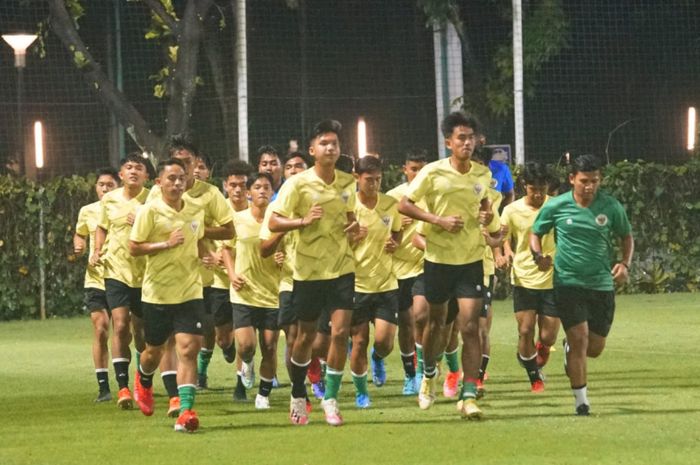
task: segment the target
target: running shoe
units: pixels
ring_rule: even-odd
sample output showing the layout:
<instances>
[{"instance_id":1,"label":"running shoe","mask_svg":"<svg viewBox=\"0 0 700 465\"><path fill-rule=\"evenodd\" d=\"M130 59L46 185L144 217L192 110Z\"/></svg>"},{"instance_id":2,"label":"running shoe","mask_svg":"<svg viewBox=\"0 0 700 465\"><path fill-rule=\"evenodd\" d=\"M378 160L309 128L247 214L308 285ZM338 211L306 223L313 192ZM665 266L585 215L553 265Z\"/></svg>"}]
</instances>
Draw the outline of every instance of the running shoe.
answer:
<instances>
[{"instance_id":1,"label":"running shoe","mask_svg":"<svg viewBox=\"0 0 700 465\"><path fill-rule=\"evenodd\" d=\"M431 378L422 377L422 380L418 396L418 402L420 409L425 410L429 409L433 404L436 398L435 391L435 377Z\"/></svg>"},{"instance_id":2,"label":"running shoe","mask_svg":"<svg viewBox=\"0 0 700 465\"><path fill-rule=\"evenodd\" d=\"M581 416L589 416L590 414L590 406L587 404L582 404L576 407L576 415Z\"/></svg>"},{"instance_id":3,"label":"running shoe","mask_svg":"<svg viewBox=\"0 0 700 465\"><path fill-rule=\"evenodd\" d=\"M536 344L536 350L537 354L536 361L538 367L540 368L544 367L547 363L549 359L550 355L550 346L546 346L539 341Z\"/></svg>"},{"instance_id":4,"label":"running shoe","mask_svg":"<svg viewBox=\"0 0 700 465\"><path fill-rule=\"evenodd\" d=\"M469 420L479 420L483 418L483 413L479 408L477 404L475 399L466 399L462 401L461 409L460 409L462 417Z\"/></svg>"},{"instance_id":5,"label":"running shoe","mask_svg":"<svg viewBox=\"0 0 700 465\"><path fill-rule=\"evenodd\" d=\"M534 393L540 393L544 392L545 389L545 385L543 380L542 379L538 379L531 383L531 392Z\"/></svg>"},{"instance_id":6,"label":"running shoe","mask_svg":"<svg viewBox=\"0 0 700 465\"><path fill-rule=\"evenodd\" d=\"M304 425L308 424L309 420L307 412L306 403L306 398L296 398L292 397L290 401L290 410L289 417L292 424L297 425Z\"/></svg>"},{"instance_id":7,"label":"running shoe","mask_svg":"<svg viewBox=\"0 0 700 465\"><path fill-rule=\"evenodd\" d=\"M476 398L479 399L483 398L486 392L485 388L484 383L481 379L477 379L476 384L477 389Z\"/></svg>"},{"instance_id":8,"label":"running shoe","mask_svg":"<svg viewBox=\"0 0 700 465\"><path fill-rule=\"evenodd\" d=\"M370 359L371 363L372 375L373 384L378 387L383 386L386 382L386 371L384 362L383 358L376 362L373 356L375 352L373 347L372 352L372 356Z\"/></svg>"},{"instance_id":9,"label":"running shoe","mask_svg":"<svg viewBox=\"0 0 700 465\"><path fill-rule=\"evenodd\" d=\"M370 399L368 394L358 393L356 393L355 397L355 401L357 408L365 409L370 407L371 403Z\"/></svg>"},{"instance_id":10,"label":"running shoe","mask_svg":"<svg viewBox=\"0 0 700 465\"><path fill-rule=\"evenodd\" d=\"M133 408L133 402L131 393L128 387L123 387L125 388L120 389L118 393L118 398L117 403L118 407L124 410L128 410Z\"/></svg>"},{"instance_id":11,"label":"running shoe","mask_svg":"<svg viewBox=\"0 0 700 465\"><path fill-rule=\"evenodd\" d=\"M255 400L255 408L259 410L265 410L270 409L270 404L269 397L258 394L257 393Z\"/></svg>"},{"instance_id":12,"label":"running shoe","mask_svg":"<svg viewBox=\"0 0 700 465\"><path fill-rule=\"evenodd\" d=\"M177 432L189 432L191 433L195 431L199 428L199 420L197 415L195 411L190 409L186 409L179 416L174 426L174 430Z\"/></svg>"},{"instance_id":13,"label":"running shoe","mask_svg":"<svg viewBox=\"0 0 700 465\"><path fill-rule=\"evenodd\" d=\"M96 403L100 403L110 401L112 400L111 392L109 391L103 391L105 392L100 391L94 401Z\"/></svg>"},{"instance_id":14,"label":"running shoe","mask_svg":"<svg viewBox=\"0 0 700 465\"><path fill-rule=\"evenodd\" d=\"M255 381L255 376L254 359L250 359L252 360L248 363L242 360L241 373L241 378L243 385L247 390L253 388Z\"/></svg>"},{"instance_id":15,"label":"running shoe","mask_svg":"<svg viewBox=\"0 0 700 465\"><path fill-rule=\"evenodd\" d=\"M409 396L418 394L418 389L419 385L417 382L417 376L411 377L405 375L402 394L406 396Z\"/></svg>"},{"instance_id":16,"label":"running shoe","mask_svg":"<svg viewBox=\"0 0 700 465\"><path fill-rule=\"evenodd\" d=\"M313 383L312 386L312 390L314 395L318 400L323 399L323 398L325 394L325 385L323 380L321 380L317 383Z\"/></svg>"},{"instance_id":17,"label":"running shoe","mask_svg":"<svg viewBox=\"0 0 700 465\"><path fill-rule=\"evenodd\" d=\"M169 399L169 406L167 414L167 416L172 418L176 418L179 416L180 408L181 408L179 396L176 396Z\"/></svg>"},{"instance_id":18,"label":"running shoe","mask_svg":"<svg viewBox=\"0 0 700 465\"><path fill-rule=\"evenodd\" d=\"M454 398L458 395L459 389L459 381L461 377L461 373L458 371L456 372L448 372L448 373L443 384L443 393L444 397L449 398Z\"/></svg>"},{"instance_id":19,"label":"running shoe","mask_svg":"<svg viewBox=\"0 0 700 465\"><path fill-rule=\"evenodd\" d=\"M154 410L153 387L146 388L141 383L141 377L139 372L137 370L134 381L135 396L140 410L145 416L149 416L153 415Z\"/></svg>"},{"instance_id":20,"label":"running shoe","mask_svg":"<svg viewBox=\"0 0 700 465\"><path fill-rule=\"evenodd\" d=\"M321 403L321 407L323 408L325 416L326 421L329 425L334 426L341 426L343 423L343 419L340 413L338 408L336 399L324 399Z\"/></svg>"}]
</instances>

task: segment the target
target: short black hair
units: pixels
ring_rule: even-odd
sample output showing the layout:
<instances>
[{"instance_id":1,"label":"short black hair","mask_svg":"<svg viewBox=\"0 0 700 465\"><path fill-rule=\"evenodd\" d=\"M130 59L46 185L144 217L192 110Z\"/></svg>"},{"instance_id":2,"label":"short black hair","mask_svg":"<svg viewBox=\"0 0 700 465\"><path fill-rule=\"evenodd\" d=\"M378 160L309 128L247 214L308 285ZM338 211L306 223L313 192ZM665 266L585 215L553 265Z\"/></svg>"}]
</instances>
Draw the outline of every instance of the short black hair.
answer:
<instances>
[{"instance_id":1,"label":"short black hair","mask_svg":"<svg viewBox=\"0 0 700 465\"><path fill-rule=\"evenodd\" d=\"M174 134L169 137L166 143L165 148L166 155L169 157L173 156L175 152L182 150L186 150L190 152L195 156L200 156L199 149L190 134Z\"/></svg>"},{"instance_id":2,"label":"short black hair","mask_svg":"<svg viewBox=\"0 0 700 465\"><path fill-rule=\"evenodd\" d=\"M405 162L427 163L427 150L423 149L416 148L412 148L407 151L405 155Z\"/></svg>"},{"instance_id":3,"label":"short black hair","mask_svg":"<svg viewBox=\"0 0 700 465\"><path fill-rule=\"evenodd\" d=\"M223 172L223 179L225 180L232 176L249 176L255 171L252 166L245 162L239 159L235 159L229 161L225 166Z\"/></svg>"},{"instance_id":4,"label":"short black hair","mask_svg":"<svg viewBox=\"0 0 700 465\"><path fill-rule=\"evenodd\" d=\"M456 127L463 126L471 128L475 133L479 133L479 124L475 117L466 114L463 112L460 111L451 113L444 118L441 124L441 130L443 135L446 139L450 137Z\"/></svg>"},{"instance_id":5,"label":"short black hair","mask_svg":"<svg viewBox=\"0 0 700 465\"><path fill-rule=\"evenodd\" d=\"M335 166L335 168L346 173L351 174L353 173L354 169L355 162L354 162L353 158L345 154L341 154L337 160Z\"/></svg>"},{"instance_id":6,"label":"short black hair","mask_svg":"<svg viewBox=\"0 0 700 465\"><path fill-rule=\"evenodd\" d=\"M366 156L359 159L355 165L355 171L358 176L365 173L379 172L380 174L382 171L382 164L380 160L374 157L370 156Z\"/></svg>"},{"instance_id":7,"label":"short black hair","mask_svg":"<svg viewBox=\"0 0 700 465\"><path fill-rule=\"evenodd\" d=\"M588 172L599 171L602 167L602 163L600 159L594 155L590 154L586 154L578 156L574 159L570 166L570 170L571 174L575 175L579 172Z\"/></svg>"},{"instance_id":8,"label":"short black hair","mask_svg":"<svg viewBox=\"0 0 700 465\"><path fill-rule=\"evenodd\" d=\"M207 168L207 169L211 170L212 166L211 159L207 154L202 153L200 154L196 154L196 158L197 158L203 162Z\"/></svg>"},{"instance_id":9,"label":"short black hair","mask_svg":"<svg viewBox=\"0 0 700 465\"><path fill-rule=\"evenodd\" d=\"M248 176L246 183L246 187L247 189L251 189L252 185L258 180L261 178L265 178L269 181L271 186L273 185L273 182L271 174L258 172L257 171L252 173Z\"/></svg>"},{"instance_id":10,"label":"short black hair","mask_svg":"<svg viewBox=\"0 0 700 465\"><path fill-rule=\"evenodd\" d=\"M312 165L313 165L313 163L309 156L303 152L295 151L296 152L291 152L287 154L284 156L282 161L283 165L284 165L292 159L295 158L301 158L307 166L308 167Z\"/></svg>"},{"instance_id":11,"label":"short black hair","mask_svg":"<svg viewBox=\"0 0 700 465\"><path fill-rule=\"evenodd\" d=\"M493 157L494 152L492 148L484 146L480 146L473 152L472 157L474 159L482 162L483 164L488 166Z\"/></svg>"},{"instance_id":12,"label":"short black hair","mask_svg":"<svg viewBox=\"0 0 700 465\"><path fill-rule=\"evenodd\" d=\"M148 164L150 164L150 162L142 153L137 151L133 151L125 155L120 161L120 167L130 162L133 163L139 163L143 165L148 168Z\"/></svg>"},{"instance_id":13,"label":"short black hair","mask_svg":"<svg viewBox=\"0 0 700 465\"><path fill-rule=\"evenodd\" d=\"M526 163L520 176L520 179L523 185L548 185L552 178L551 173L546 164L538 161L534 161Z\"/></svg>"},{"instance_id":14,"label":"short black hair","mask_svg":"<svg viewBox=\"0 0 700 465\"><path fill-rule=\"evenodd\" d=\"M261 159L264 154L272 155L276 156L281 162L279 153L276 148L271 145L263 145L257 149L257 160L259 165Z\"/></svg>"},{"instance_id":15,"label":"short black hair","mask_svg":"<svg viewBox=\"0 0 700 465\"><path fill-rule=\"evenodd\" d=\"M112 167L104 167L99 169L95 172L97 179L102 176L110 176L115 180L118 185L122 182L121 181L119 177L118 171Z\"/></svg>"},{"instance_id":16,"label":"short black hair","mask_svg":"<svg viewBox=\"0 0 700 465\"><path fill-rule=\"evenodd\" d=\"M340 140L341 133L342 127L341 123L336 120L328 119L316 123L313 127L309 135L308 142L309 145L319 136L326 133L333 133L337 135Z\"/></svg>"},{"instance_id":17,"label":"short black hair","mask_svg":"<svg viewBox=\"0 0 700 465\"><path fill-rule=\"evenodd\" d=\"M157 175L159 176L162 174L166 167L174 165L180 166L186 173L186 168L184 164L181 160L174 158L169 158L171 159L164 160L158 163L157 170Z\"/></svg>"}]
</instances>

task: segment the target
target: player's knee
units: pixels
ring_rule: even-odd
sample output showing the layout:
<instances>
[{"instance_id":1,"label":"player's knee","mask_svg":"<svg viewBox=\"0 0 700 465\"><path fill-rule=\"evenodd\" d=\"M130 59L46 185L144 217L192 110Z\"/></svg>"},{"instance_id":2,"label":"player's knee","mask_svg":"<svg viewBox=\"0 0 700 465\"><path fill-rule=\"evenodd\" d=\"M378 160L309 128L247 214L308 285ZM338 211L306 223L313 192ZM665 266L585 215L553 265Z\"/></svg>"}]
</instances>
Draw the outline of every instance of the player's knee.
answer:
<instances>
[{"instance_id":1,"label":"player's knee","mask_svg":"<svg viewBox=\"0 0 700 465\"><path fill-rule=\"evenodd\" d=\"M334 343L343 343L348 340L349 334L349 328L343 326L339 327L332 327L331 338Z\"/></svg>"},{"instance_id":2,"label":"player's knee","mask_svg":"<svg viewBox=\"0 0 700 465\"><path fill-rule=\"evenodd\" d=\"M375 341L374 347L376 352L383 357L385 357L390 354L393 350L394 342L393 344L393 340L381 341Z\"/></svg>"}]
</instances>

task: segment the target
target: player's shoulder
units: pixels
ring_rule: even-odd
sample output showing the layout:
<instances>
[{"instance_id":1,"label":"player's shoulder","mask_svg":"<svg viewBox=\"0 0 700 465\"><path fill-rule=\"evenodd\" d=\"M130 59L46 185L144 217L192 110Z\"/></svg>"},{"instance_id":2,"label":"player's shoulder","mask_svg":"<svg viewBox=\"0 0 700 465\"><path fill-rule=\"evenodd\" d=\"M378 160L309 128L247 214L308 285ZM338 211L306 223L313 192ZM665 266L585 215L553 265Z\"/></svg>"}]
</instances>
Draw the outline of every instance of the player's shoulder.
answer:
<instances>
[{"instance_id":1,"label":"player's shoulder","mask_svg":"<svg viewBox=\"0 0 700 465\"><path fill-rule=\"evenodd\" d=\"M473 176L480 177L486 177L491 178L492 174L488 167L483 165L479 163L472 162L471 165L470 172ZM489 187L491 185L491 181L489 181ZM491 187L496 187L494 185Z\"/></svg>"},{"instance_id":2,"label":"player's shoulder","mask_svg":"<svg viewBox=\"0 0 700 465\"><path fill-rule=\"evenodd\" d=\"M525 197L523 197L510 203L503 208L503 213L505 214L507 213L512 214L521 211L526 210L527 206L525 202Z\"/></svg>"},{"instance_id":3,"label":"player's shoulder","mask_svg":"<svg viewBox=\"0 0 700 465\"><path fill-rule=\"evenodd\" d=\"M101 203L105 204L106 203L117 201L118 199L123 198L123 192L124 188L123 187L119 187L105 194L102 198Z\"/></svg>"},{"instance_id":4,"label":"player's shoulder","mask_svg":"<svg viewBox=\"0 0 700 465\"><path fill-rule=\"evenodd\" d=\"M342 189L348 188L355 183L355 179L353 175L336 169L335 172L336 179L335 181L336 185Z\"/></svg>"},{"instance_id":5,"label":"player's shoulder","mask_svg":"<svg viewBox=\"0 0 700 465\"><path fill-rule=\"evenodd\" d=\"M250 207L247 208L243 210L233 212L233 216L234 222L238 222L241 223L246 221L252 218L252 212Z\"/></svg>"},{"instance_id":6,"label":"player's shoulder","mask_svg":"<svg viewBox=\"0 0 700 465\"><path fill-rule=\"evenodd\" d=\"M398 204L398 200L395 198L387 194L379 193L378 196L378 205L383 211L389 210L393 207Z\"/></svg>"},{"instance_id":7,"label":"player's shoulder","mask_svg":"<svg viewBox=\"0 0 700 465\"><path fill-rule=\"evenodd\" d=\"M101 201L96 201L85 205L80 208L79 212L79 216L88 215L93 215L99 212L101 207Z\"/></svg>"},{"instance_id":8,"label":"player's shoulder","mask_svg":"<svg viewBox=\"0 0 700 465\"><path fill-rule=\"evenodd\" d=\"M390 196L398 200L399 200L404 196L406 192L408 187L408 182L403 182L405 183L400 184L393 188L388 191L387 191L386 195Z\"/></svg>"}]
</instances>

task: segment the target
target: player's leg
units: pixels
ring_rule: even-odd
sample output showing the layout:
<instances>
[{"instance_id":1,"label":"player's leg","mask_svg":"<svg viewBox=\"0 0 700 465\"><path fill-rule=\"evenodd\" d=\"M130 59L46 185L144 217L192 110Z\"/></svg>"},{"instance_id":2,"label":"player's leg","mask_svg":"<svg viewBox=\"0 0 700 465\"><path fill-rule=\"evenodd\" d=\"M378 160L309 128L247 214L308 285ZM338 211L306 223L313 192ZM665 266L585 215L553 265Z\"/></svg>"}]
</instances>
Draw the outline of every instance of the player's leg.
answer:
<instances>
[{"instance_id":1,"label":"player's leg","mask_svg":"<svg viewBox=\"0 0 700 465\"><path fill-rule=\"evenodd\" d=\"M374 327L374 343L371 352L371 364L373 384L378 387L383 386L386 381L386 372L384 360L393 350L395 337L397 330L399 312L398 311L398 290L392 290L373 295L375 302L373 315Z\"/></svg>"},{"instance_id":2,"label":"player's leg","mask_svg":"<svg viewBox=\"0 0 700 465\"><path fill-rule=\"evenodd\" d=\"M414 286L414 292L412 310L415 327L414 333L416 356L416 384L419 389L422 380L424 367L423 335L426 329L429 320L430 308L425 296L424 287L422 277L419 277ZM417 289L421 294L416 293Z\"/></svg>"},{"instance_id":3,"label":"player's leg","mask_svg":"<svg viewBox=\"0 0 700 465\"><path fill-rule=\"evenodd\" d=\"M532 392L541 392L544 388L542 377L536 359L537 353L534 341L535 327L537 320L537 311L529 309L521 309L515 313L518 329L518 343L517 358L519 363L525 370L531 385Z\"/></svg>"},{"instance_id":4,"label":"player's leg","mask_svg":"<svg viewBox=\"0 0 700 465\"><path fill-rule=\"evenodd\" d=\"M108 348L110 319L109 314L106 309L106 302L99 308L91 309L89 305L91 321L93 329L93 334L92 353L95 370L99 391L95 402L103 402L111 400L111 395L108 377L108 368L109 352ZM96 291L104 292L100 290L93 290Z\"/></svg>"},{"instance_id":5,"label":"player's leg","mask_svg":"<svg viewBox=\"0 0 700 465\"><path fill-rule=\"evenodd\" d=\"M270 409L269 397L273 387L273 380L276 374L277 366L277 350L279 335L278 324L277 326L278 313L278 309L258 309L262 312L264 312L257 325L261 355L259 392L256 397L255 406L258 409Z\"/></svg>"},{"instance_id":6,"label":"player's leg","mask_svg":"<svg viewBox=\"0 0 700 465\"><path fill-rule=\"evenodd\" d=\"M130 324L131 320L128 307L118 307L111 310L112 318L112 344L111 348L112 356L112 361L119 390L118 397L118 405L123 409L128 409L132 407L132 403L131 394L129 390L129 366L131 358L131 354L129 346L132 338Z\"/></svg>"},{"instance_id":7,"label":"player's leg","mask_svg":"<svg viewBox=\"0 0 700 465\"><path fill-rule=\"evenodd\" d=\"M355 320L355 315L359 314L356 309L353 312L353 321L350 329L350 333L352 341L352 348L350 358L350 365L352 378L355 389L355 403L358 408L369 408L370 402L368 387L368 363L367 352L369 344L369 322L367 318L362 318Z\"/></svg>"},{"instance_id":8,"label":"player's leg","mask_svg":"<svg viewBox=\"0 0 700 465\"><path fill-rule=\"evenodd\" d=\"M493 318L492 297L496 279L492 274L489 278L488 286L484 291L484 300L479 322L479 329L482 351L482 356L477 385L479 394L484 395L483 383L486 377L487 368L490 361L490 334Z\"/></svg>"},{"instance_id":9,"label":"player's leg","mask_svg":"<svg viewBox=\"0 0 700 465\"><path fill-rule=\"evenodd\" d=\"M176 417L179 415L180 403L177 378L178 362L175 339L172 334L166 341L163 354L160 363L158 367L160 371L163 384L169 400L169 406L167 415L171 417Z\"/></svg>"},{"instance_id":10,"label":"player's leg","mask_svg":"<svg viewBox=\"0 0 700 465\"><path fill-rule=\"evenodd\" d=\"M448 398L452 398L457 397L460 378L460 363L459 340L460 335L458 327L455 321L458 310L458 305L456 299L451 299L448 305L448 315L446 320L445 335L446 345L444 351L444 357L447 363L447 373L443 385L443 395Z\"/></svg>"},{"instance_id":11,"label":"player's leg","mask_svg":"<svg viewBox=\"0 0 700 465\"><path fill-rule=\"evenodd\" d=\"M481 362L481 344L479 336L479 320L483 304L481 298L472 298L458 297L459 311L456 322L462 337L462 368L463 372L462 389L460 399L462 403L462 415L470 419L480 419L482 415L475 402L477 395L477 384Z\"/></svg>"},{"instance_id":12,"label":"player's leg","mask_svg":"<svg viewBox=\"0 0 700 465\"><path fill-rule=\"evenodd\" d=\"M197 387L201 389L208 389L208 369L213 353L216 341L215 337L214 322L214 309L215 303L211 287L205 287L203 290L205 311L202 316L203 343L199 353L197 362L198 368L198 372Z\"/></svg>"},{"instance_id":13,"label":"player's leg","mask_svg":"<svg viewBox=\"0 0 700 465\"><path fill-rule=\"evenodd\" d=\"M214 303L214 307L213 311L214 317L214 331L216 343L221 349L225 360L229 364L234 362L236 358L236 352L234 340L233 321L229 290L212 288L212 299Z\"/></svg>"},{"instance_id":14,"label":"player's leg","mask_svg":"<svg viewBox=\"0 0 700 465\"><path fill-rule=\"evenodd\" d=\"M251 389L255 383L254 357L257 345L257 337L254 325L254 317L253 313L261 309L253 309L247 306L238 304L234 304L235 338L238 344L237 352L241 359L242 364L241 371L241 381L246 389Z\"/></svg>"},{"instance_id":15,"label":"player's leg","mask_svg":"<svg viewBox=\"0 0 700 465\"><path fill-rule=\"evenodd\" d=\"M181 407L179 416L175 425L175 431L195 431L199 426L199 419L193 408L195 400L197 375L197 357L202 345L202 326L201 322L204 311L204 304L202 298L177 305L173 313L173 323L178 360L177 378L179 395Z\"/></svg>"},{"instance_id":16,"label":"player's leg","mask_svg":"<svg viewBox=\"0 0 700 465\"><path fill-rule=\"evenodd\" d=\"M314 396L318 399L323 399L325 392L325 377L327 365L326 360L330 344L331 324L330 317L331 313L330 309L324 309L319 318L317 327L317 331L312 348L312 358L308 368L307 375L311 383Z\"/></svg>"},{"instance_id":17,"label":"player's leg","mask_svg":"<svg viewBox=\"0 0 700 465\"><path fill-rule=\"evenodd\" d=\"M551 348L556 342L561 323L556 310L554 291L550 289L548 290L540 290L536 291L538 298L538 317L539 339L536 344L537 356L537 365L541 368L547 364Z\"/></svg>"},{"instance_id":18,"label":"player's leg","mask_svg":"<svg viewBox=\"0 0 700 465\"><path fill-rule=\"evenodd\" d=\"M413 298L412 291L416 278L410 278L399 280L399 301L398 324L398 339L404 375L403 395L412 395L417 394L416 376L415 351L415 325L413 311Z\"/></svg>"},{"instance_id":19,"label":"player's leg","mask_svg":"<svg viewBox=\"0 0 700 465\"><path fill-rule=\"evenodd\" d=\"M167 342L171 337L173 329L173 315L168 306L143 303L143 315L145 345L137 367L134 385L137 402L142 413L148 416L152 415L154 410L153 391L153 377L167 349Z\"/></svg>"}]
</instances>

